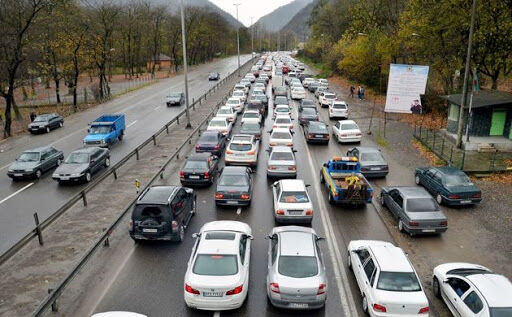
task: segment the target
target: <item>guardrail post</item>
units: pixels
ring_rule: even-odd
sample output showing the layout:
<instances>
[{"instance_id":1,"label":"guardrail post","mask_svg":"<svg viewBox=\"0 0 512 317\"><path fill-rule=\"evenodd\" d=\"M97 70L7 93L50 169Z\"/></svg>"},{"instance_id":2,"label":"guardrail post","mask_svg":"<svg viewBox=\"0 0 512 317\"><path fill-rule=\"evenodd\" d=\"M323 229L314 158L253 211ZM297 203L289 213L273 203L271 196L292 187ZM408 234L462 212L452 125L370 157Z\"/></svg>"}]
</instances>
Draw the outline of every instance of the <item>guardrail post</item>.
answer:
<instances>
[{"instance_id":1,"label":"guardrail post","mask_svg":"<svg viewBox=\"0 0 512 317\"><path fill-rule=\"evenodd\" d=\"M52 312L57 312L58 310L57 301L55 300L51 305ZM54 289L50 288L48 290L48 294L51 294L52 293Z\"/></svg>"},{"instance_id":2,"label":"guardrail post","mask_svg":"<svg viewBox=\"0 0 512 317\"><path fill-rule=\"evenodd\" d=\"M34 218L36 227L35 229L37 237L38 235L39 244L41 245L45 244L44 243L42 235L42 232L40 228L40 225L38 215L36 211L33 216L34 216Z\"/></svg>"},{"instance_id":3,"label":"guardrail post","mask_svg":"<svg viewBox=\"0 0 512 317\"><path fill-rule=\"evenodd\" d=\"M179 114L176 118L177 125L181 124L180 123L179 120L180 115Z\"/></svg>"},{"instance_id":4,"label":"guardrail post","mask_svg":"<svg viewBox=\"0 0 512 317\"><path fill-rule=\"evenodd\" d=\"M195 112L195 102L193 97L192 107Z\"/></svg>"},{"instance_id":5,"label":"guardrail post","mask_svg":"<svg viewBox=\"0 0 512 317\"><path fill-rule=\"evenodd\" d=\"M166 133L169 134L169 125L166 124L165 128L166 126Z\"/></svg>"},{"instance_id":6,"label":"guardrail post","mask_svg":"<svg viewBox=\"0 0 512 317\"><path fill-rule=\"evenodd\" d=\"M85 191L82 191L81 194L83 202L83 205L86 206L87 206L88 202L87 204L86 194Z\"/></svg>"},{"instance_id":7,"label":"guardrail post","mask_svg":"<svg viewBox=\"0 0 512 317\"><path fill-rule=\"evenodd\" d=\"M177 152L176 157L177 160L181 159L179 157L179 152Z\"/></svg>"},{"instance_id":8,"label":"guardrail post","mask_svg":"<svg viewBox=\"0 0 512 317\"><path fill-rule=\"evenodd\" d=\"M160 174L160 179L163 179L163 174L164 170L162 170Z\"/></svg>"},{"instance_id":9,"label":"guardrail post","mask_svg":"<svg viewBox=\"0 0 512 317\"><path fill-rule=\"evenodd\" d=\"M114 167L112 168L114 177L117 181L118 176L117 175L117 169Z\"/></svg>"},{"instance_id":10,"label":"guardrail post","mask_svg":"<svg viewBox=\"0 0 512 317\"><path fill-rule=\"evenodd\" d=\"M110 230L107 235L105 240L104 241L104 245L105 247L109 247L110 246L109 237L111 233ZM103 228L103 231L106 231L107 229L108 228Z\"/></svg>"},{"instance_id":11,"label":"guardrail post","mask_svg":"<svg viewBox=\"0 0 512 317\"><path fill-rule=\"evenodd\" d=\"M156 138L154 134L152 137L154 145L158 144L156 142Z\"/></svg>"}]
</instances>

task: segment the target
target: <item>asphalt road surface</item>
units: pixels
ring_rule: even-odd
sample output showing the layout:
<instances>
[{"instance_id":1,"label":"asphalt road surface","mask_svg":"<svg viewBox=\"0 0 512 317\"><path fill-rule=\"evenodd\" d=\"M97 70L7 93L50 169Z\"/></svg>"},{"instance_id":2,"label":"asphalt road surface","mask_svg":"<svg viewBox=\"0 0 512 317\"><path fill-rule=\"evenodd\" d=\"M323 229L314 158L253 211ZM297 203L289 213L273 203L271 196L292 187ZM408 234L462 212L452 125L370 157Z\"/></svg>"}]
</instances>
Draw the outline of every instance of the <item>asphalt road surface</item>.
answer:
<instances>
[{"instance_id":1,"label":"asphalt road surface","mask_svg":"<svg viewBox=\"0 0 512 317\"><path fill-rule=\"evenodd\" d=\"M324 309L308 312L292 312L273 308L267 301L265 288L267 241L263 238L274 227L271 182L266 176L267 152L263 150L268 148L268 133L263 133L258 160L258 166L254 175L253 199L250 208L216 208L214 201L215 186L196 190L198 211L187 230L185 242L180 243L152 243L136 244L131 241L127 231L121 243L116 244L116 259L97 259L103 262L109 262L108 267L97 265L98 272L92 274L101 278L102 289L91 287L82 290L80 295L85 307L75 308L83 314L116 310L133 311L152 316L293 316L363 316L359 293L353 276L346 266L346 247L349 241L355 239L376 239L393 241L372 204L358 208L349 208L329 205L326 198L326 192L319 182L319 170L322 163L332 157L344 154L352 145L340 145L331 139L328 145L306 145L301 126L294 120L294 148L296 149L298 178L312 185L308 190L313 202L315 212L312 227L326 239L321 246L328 276L328 299ZM188 309L183 300L183 279L194 240L190 237L193 232L197 232L204 223L215 220L236 220L246 222L251 226L254 237L251 256L249 294L246 303L238 310L218 313L204 312ZM179 184L177 172L163 179L161 184ZM329 122L326 110L319 108L321 121ZM263 131L270 130L272 122L270 114L266 119ZM293 102L293 117L297 118L297 102ZM240 129L239 118L234 133ZM369 145L371 141L363 140L362 145ZM281 81L280 77L273 77L275 82ZM87 269L95 271L94 264ZM310 93L308 98L316 100ZM119 230L127 230L121 226Z\"/></svg>"},{"instance_id":2,"label":"asphalt road surface","mask_svg":"<svg viewBox=\"0 0 512 317\"><path fill-rule=\"evenodd\" d=\"M32 135L28 134L8 141L0 145L0 251L2 253L27 233L34 228L33 212L38 212L40 221L45 219L61 206L74 194L81 190L85 185L60 186L51 177L52 171L45 173L39 180L14 182L6 175L8 167L22 151L46 145L52 145L58 149L63 150L65 155L82 146L82 141L87 132L87 124L104 113L124 113L126 117L126 124L127 130L124 140L114 145L111 150L111 163L114 164L153 134L169 121L182 111L183 107L175 107L168 109L165 104L165 96L171 92L179 92L184 91L183 74L175 77L163 80L158 83L127 94L83 112L67 117L63 128L55 130L48 134ZM218 71L223 79L237 68L237 56L217 60L211 63L195 67L189 74L189 84L190 102L204 93L217 82L209 82L207 78L209 72ZM248 60L250 55L241 56L241 64Z\"/></svg>"}]
</instances>

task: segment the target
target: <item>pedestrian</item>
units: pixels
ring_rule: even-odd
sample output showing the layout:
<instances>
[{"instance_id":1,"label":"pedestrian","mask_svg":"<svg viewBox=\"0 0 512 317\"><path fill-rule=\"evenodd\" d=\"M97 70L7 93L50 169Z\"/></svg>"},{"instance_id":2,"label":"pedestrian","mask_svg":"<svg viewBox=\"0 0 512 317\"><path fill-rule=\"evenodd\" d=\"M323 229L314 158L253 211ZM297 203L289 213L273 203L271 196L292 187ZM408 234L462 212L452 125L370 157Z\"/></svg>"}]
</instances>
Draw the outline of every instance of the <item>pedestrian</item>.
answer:
<instances>
[{"instance_id":1,"label":"pedestrian","mask_svg":"<svg viewBox=\"0 0 512 317\"><path fill-rule=\"evenodd\" d=\"M349 95L352 99L354 96L354 94L355 88L352 84L350 87L350 93Z\"/></svg>"},{"instance_id":2,"label":"pedestrian","mask_svg":"<svg viewBox=\"0 0 512 317\"><path fill-rule=\"evenodd\" d=\"M358 95L358 99L361 99L361 86L358 86L358 92L357 90Z\"/></svg>"},{"instance_id":3,"label":"pedestrian","mask_svg":"<svg viewBox=\"0 0 512 317\"><path fill-rule=\"evenodd\" d=\"M361 100L365 100L364 99L365 90L364 87L361 86L360 91L361 96Z\"/></svg>"},{"instance_id":4,"label":"pedestrian","mask_svg":"<svg viewBox=\"0 0 512 317\"><path fill-rule=\"evenodd\" d=\"M30 115L30 121L33 122L35 120L36 116L35 112L31 112Z\"/></svg>"}]
</instances>

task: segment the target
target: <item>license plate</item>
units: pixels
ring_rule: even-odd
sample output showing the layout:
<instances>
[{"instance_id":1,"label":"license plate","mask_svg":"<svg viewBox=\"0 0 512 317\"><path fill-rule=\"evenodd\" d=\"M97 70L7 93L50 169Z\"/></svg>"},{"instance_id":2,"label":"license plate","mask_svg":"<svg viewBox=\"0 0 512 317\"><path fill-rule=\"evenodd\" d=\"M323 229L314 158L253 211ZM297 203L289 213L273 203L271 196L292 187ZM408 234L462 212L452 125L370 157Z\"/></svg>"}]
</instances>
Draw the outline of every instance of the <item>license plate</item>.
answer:
<instances>
[{"instance_id":1,"label":"license plate","mask_svg":"<svg viewBox=\"0 0 512 317\"><path fill-rule=\"evenodd\" d=\"M227 204L233 204L234 205L238 203L238 201L226 201Z\"/></svg>"},{"instance_id":2,"label":"license plate","mask_svg":"<svg viewBox=\"0 0 512 317\"><path fill-rule=\"evenodd\" d=\"M323 138L325 136L321 135L315 135L315 137L319 138Z\"/></svg>"},{"instance_id":3,"label":"license plate","mask_svg":"<svg viewBox=\"0 0 512 317\"><path fill-rule=\"evenodd\" d=\"M246 155L243 153L239 153L234 155L237 157L242 157Z\"/></svg>"},{"instance_id":4,"label":"license plate","mask_svg":"<svg viewBox=\"0 0 512 317\"><path fill-rule=\"evenodd\" d=\"M469 204L472 202L469 200L463 200L459 202L462 204Z\"/></svg>"},{"instance_id":5,"label":"license plate","mask_svg":"<svg viewBox=\"0 0 512 317\"><path fill-rule=\"evenodd\" d=\"M68 180L71 178L69 177L62 177L61 175L60 180Z\"/></svg>"},{"instance_id":6,"label":"license plate","mask_svg":"<svg viewBox=\"0 0 512 317\"><path fill-rule=\"evenodd\" d=\"M375 168L371 168L370 170L375 171L382 169L378 167L373 167Z\"/></svg>"},{"instance_id":7,"label":"license plate","mask_svg":"<svg viewBox=\"0 0 512 317\"><path fill-rule=\"evenodd\" d=\"M423 229L422 232L427 233L432 233L436 231L433 229Z\"/></svg>"},{"instance_id":8,"label":"license plate","mask_svg":"<svg viewBox=\"0 0 512 317\"><path fill-rule=\"evenodd\" d=\"M203 296L206 297L221 297L223 296L223 292L203 292Z\"/></svg>"},{"instance_id":9,"label":"license plate","mask_svg":"<svg viewBox=\"0 0 512 317\"><path fill-rule=\"evenodd\" d=\"M32 130L36 131L40 128L32 128Z\"/></svg>"},{"instance_id":10,"label":"license plate","mask_svg":"<svg viewBox=\"0 0 512 317\"><path fill-rule=\"evenodd\" d=\"M145 233L157 233L158 231L158 229L148 228L144 228L143 231Z\"/></svg>"},{"instance_id":11,"label":"license plate","mask_svg":"<svg viewBox=\"0 0 512 317\"><path fill-rule=\"evenodd\" d=\"M291 215L302 215L302 211L289 211L288 213Z\"/></svg>"},{"instance_id":12,"label":"license plate","mask_svg":"<svg viewBox=\"0 0 512 317\"><path fill-rule=\"evenodd\" d=\"M189 178L192 179L198 179L201 177L194 175L190 175Z\"/></svg>"},{"instance_id":13,"label":"license plate","mask_svg":"<svg viewBox=\"0 0 512 317\"><path fill-rule=\"evenodd\" d=\"M306 303L289 303L289 305L287 305L291 308L295 308L302 309L308 308L308 304Z\"/></svg>"},{"instance_id":14,"label":"license plate","mask_svg":"<svg viewBox=\"0 0 512 317\"><path fill-rule=\"evenodd\" d=\"M15 173L14 176L16 177L20 177L24 175L20 173L19 173Z\"/></svg>"}]
</instances>

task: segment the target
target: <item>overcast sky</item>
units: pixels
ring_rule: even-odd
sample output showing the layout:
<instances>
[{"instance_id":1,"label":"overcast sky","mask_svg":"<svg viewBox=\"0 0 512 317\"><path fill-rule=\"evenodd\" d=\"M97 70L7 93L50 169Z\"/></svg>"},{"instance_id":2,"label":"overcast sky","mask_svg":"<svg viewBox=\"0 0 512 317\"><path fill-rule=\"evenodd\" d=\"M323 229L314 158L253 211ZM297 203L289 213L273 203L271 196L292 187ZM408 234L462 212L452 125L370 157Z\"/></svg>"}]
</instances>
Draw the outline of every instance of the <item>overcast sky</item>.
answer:
<instances>
[{"instance_id":1,"label":"overcast sky","mask_svg":"<svg viewBox=\"0 0 512 317\"><path fill-rule=\"evenodd\" d=\"M294 0L208 0L232 15L236 18L236 7L232 4L240 3L239 10L238 14L240 22L247 26L251 25L251 17L253 17L253 23L257 21L260 17L265 15L271 12L277 8L281 6L289 3Z\"/></svg>"}]
</instances>

